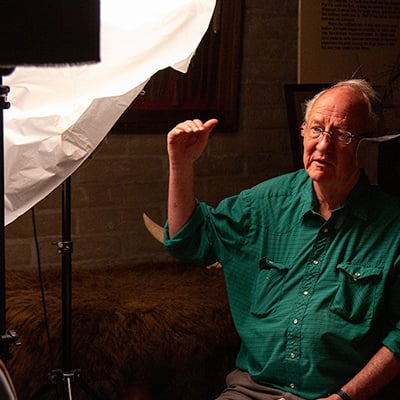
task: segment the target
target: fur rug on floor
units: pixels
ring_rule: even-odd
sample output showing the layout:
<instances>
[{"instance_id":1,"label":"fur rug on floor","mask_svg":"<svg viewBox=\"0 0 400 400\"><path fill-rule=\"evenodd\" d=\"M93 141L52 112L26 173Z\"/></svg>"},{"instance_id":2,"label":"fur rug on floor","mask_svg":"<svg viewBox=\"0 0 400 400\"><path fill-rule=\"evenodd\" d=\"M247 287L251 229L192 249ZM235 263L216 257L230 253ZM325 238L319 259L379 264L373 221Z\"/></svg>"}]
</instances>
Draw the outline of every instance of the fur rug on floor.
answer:
<instances>
[{"instance_id":1,"label":"fur rug on floor","mask_svg":"<svg viewBox=\"0 0 400 400\"><path fill-rule=\"evenodd\" d=\"M136 383L149 385L154 393L154 399L211 400L225 388L225 375L234 368L234 359L238 349L239 342L233 326L227 302L222 269L207 270L196 266L177 263L167 264L136 265L129 268L99 268L76 270L72 274L72 369L78 368L82 379L72 382L73 400L92 399L82 388L84 382L98 394L98 398L103 400L122 400L130 387ZM40 400L61 398L56 396L56 385L52 384L47 388L49 372L62 368L61 353L61 271L47 271L43 273L46 303L51 341L47 338L37 272L7 271L7 328L17 331L22 343L20 347L10 346L12 357L7 366L20 400L32 399L40 388L46 388L40 394Z\"/></svg>"}]
</instances>

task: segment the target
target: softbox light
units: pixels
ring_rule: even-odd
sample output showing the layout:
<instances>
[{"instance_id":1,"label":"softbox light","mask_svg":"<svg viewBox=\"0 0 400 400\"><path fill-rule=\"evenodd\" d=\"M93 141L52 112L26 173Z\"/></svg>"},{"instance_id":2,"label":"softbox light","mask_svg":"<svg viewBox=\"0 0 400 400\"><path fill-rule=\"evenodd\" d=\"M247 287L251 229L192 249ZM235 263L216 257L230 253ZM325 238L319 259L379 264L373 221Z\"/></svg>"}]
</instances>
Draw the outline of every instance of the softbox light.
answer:
<instances>
[{"instance_id":1,"label":"softbox light","mask_svg":"<svg viewBox=\"0 0 400 400\"><path fill-rule=\"evenodd\" d=\"M0 9L2 20L0 26L0 65L44 65L95 62L100 60L99 43L99 27L100 11L99 0L43 0L39 1L25 0L0 0Z\"/></svg>"},{"instance_id":2,"label":"softbox light","mask_svg":"<svg viewBox=\"0 0 400 400\"><path fill-rule=\"evenodd\" d=\"M54 68L22 66L16 68L15 72L5 78L4 82L10 87L9 100L12 107L5 112L5 224L11 222L27 211L57 187L81 165L93 151L143 88L150 77L160 70L171 66L182 72L186 72L195 51L209 25L215 6L215 0L102 0L100 8L100 26L101 50L99 63ZM76 27L75 21L71 21L71 31Z\"/></svg>"}]
</instances>

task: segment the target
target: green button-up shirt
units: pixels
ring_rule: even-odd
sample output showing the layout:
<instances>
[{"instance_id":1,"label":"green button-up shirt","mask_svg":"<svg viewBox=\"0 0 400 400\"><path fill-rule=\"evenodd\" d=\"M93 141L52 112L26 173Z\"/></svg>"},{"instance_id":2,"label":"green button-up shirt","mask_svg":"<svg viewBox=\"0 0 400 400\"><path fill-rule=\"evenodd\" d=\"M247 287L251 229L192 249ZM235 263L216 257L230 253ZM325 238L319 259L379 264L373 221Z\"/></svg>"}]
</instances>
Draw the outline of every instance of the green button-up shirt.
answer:
<instances>
[{"instance_id":1,"label":"green button-up shirt","mask_svg":"<svg viewBox=\"0 0 400 400\"><path fill-rule=\"evenodd\" d=\"M171 253L180 258L208 264L219 261L223 266L231 312L242 343L237 359L237 367L248 372L256 382L288 391L308 399L326 396L339 388L356 374L383 344L400 359L400 201L389 198L362 178L342 207L334 211L327 222L316 211L316 201L311 180L303 169L262 183L222 202L214 209L199 201L191 219L171 241L168 236L168 223L165 232L165 244Z\"/></svg>"}]
</instances>

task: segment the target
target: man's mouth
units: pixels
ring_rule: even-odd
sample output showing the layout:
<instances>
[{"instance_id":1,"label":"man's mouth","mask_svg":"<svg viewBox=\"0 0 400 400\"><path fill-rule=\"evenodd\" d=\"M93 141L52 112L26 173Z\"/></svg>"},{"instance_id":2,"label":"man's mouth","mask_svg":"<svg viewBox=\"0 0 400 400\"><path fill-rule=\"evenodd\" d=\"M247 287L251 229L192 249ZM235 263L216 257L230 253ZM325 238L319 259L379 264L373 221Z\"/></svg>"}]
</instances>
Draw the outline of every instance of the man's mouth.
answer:
<instances>
[{"instance_id":1,"label":"man's mouth","mask_svg":"<svg viewBox=\"0 0 400 400\"><path fill-rule=\"evenodd\" d=\"M314 159L313 162L319 165L324 166L330 166L333 164L331 163L325 159Z\"/></svg>"}]
</instances>

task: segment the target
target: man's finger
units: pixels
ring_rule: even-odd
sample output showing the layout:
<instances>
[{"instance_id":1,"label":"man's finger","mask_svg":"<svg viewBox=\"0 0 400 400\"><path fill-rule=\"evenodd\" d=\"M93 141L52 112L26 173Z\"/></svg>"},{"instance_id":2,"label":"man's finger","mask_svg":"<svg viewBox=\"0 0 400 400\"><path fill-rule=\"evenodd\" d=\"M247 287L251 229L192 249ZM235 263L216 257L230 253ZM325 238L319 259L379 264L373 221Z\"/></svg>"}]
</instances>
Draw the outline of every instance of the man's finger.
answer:
<instances>
[{"instance_id":1,"label":"man's finger","mask_svg":"<svg viewBox=\"0 0 400 400\"><path fill-rule=\"evenodd\" d=\"M214 119L210 119L204 123L204 127L208 130L210 130L214 128L218 123L218 120L213 118Z\"/></svg>"}]
</instances>

